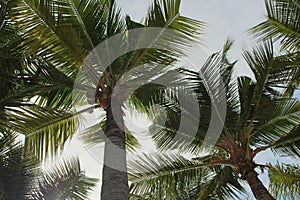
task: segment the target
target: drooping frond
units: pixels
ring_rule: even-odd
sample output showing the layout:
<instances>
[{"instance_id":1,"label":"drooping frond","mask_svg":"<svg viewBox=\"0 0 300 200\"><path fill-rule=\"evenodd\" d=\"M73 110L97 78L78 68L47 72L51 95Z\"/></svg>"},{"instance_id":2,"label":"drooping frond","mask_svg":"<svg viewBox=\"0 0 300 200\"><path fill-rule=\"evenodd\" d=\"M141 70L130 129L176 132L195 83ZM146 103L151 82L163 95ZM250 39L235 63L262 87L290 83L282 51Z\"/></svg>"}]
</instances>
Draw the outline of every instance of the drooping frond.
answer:
<instances>
[{"instance_id":1,"label":"drooping frond","mask_svg":"<svg viewBox=\"0 0 300 200\"><path fill-rule=\"evenodd\" d=\"M130 187L131 187L131 193L137 195L145 197L149 196L155 199L176 199L185 192L189 192L190 186L197 182L201 182L203 177L209 176L208 170L204 168L196 165L192 162L181 156L173 154L167 155L145 155L141 156L137 159L130 161L129 166L129 179L132 183Z\"/></svg>"},{"instance_id":2,"label":"drooping frond","mask_svg":"<svg viewBox=\"0 0 300 200\"><path fill-rule=\"evenodd\" d=\"M270 179L270 183L269 187L271 192L277 197L275 198L282 198L286 199L293 200L299 199L300 195L300 167L297 165L290 165L284 164L280 165L278 164L273 166L271 165L268 171Z\"/></svg>"},{"instance_id":3,"label":"drooping frond","mask_svg":"<svg viewBox=\"0 0 300 200\"><path fill-rule=\"evenodd\" d=\"M89 191L94 187L97 180L95 179L86 177L80 167L79 159L72 159L63 162L58 165L49 168L46 172L41 172L40 163L35 156L29 155L24 155L24 149L22 144L17 140L20 140L14 132L8 132L10 131L0 133L0 195L2 200L17 199L23 200L28 199L51 199L55 200L60 199L86 199Z\"/></svg>"},{"instance_id":4,"label":"drooping frond","mask_svg":"<svg viewBox=\"0 0 300 200\"><path fill-rule=\"evenodd\" d=\"M76 85L76 88L74 88L74 78L71 77L65 74L56 68L56 66L42 58L34 56L27 56L25 60L23 65L24 71L24 76L29 78L25 79L27 83L27 87L24 87L26 91L28 87L34 86L33 91L35 92L34 94L30 93L30 94L34 95L34 103L42 107L47 107L65 109L69 110L73 107L75 102L85 102L86 96L85 90L88 86L82 84L80 85Z\"/></svg>"},{"instance_id":5,"label":"drooping frond","mask_svg":"<svg viewBox=\"0 0 300 200\"><path fill-rule=\"evenodd\" d=\"M206 156L196 161L190 161L183 157L172 154L165 154L161 155L145 155L141 156L137 159L131 161L129 166L130 174L132 199L140 199L134 196L142 196L143 198L158 199L225 199L236 196L236 190L242 190L242 186L237 181L237 177L234 177L232 170L229 168L209 168L203 163L211 159L211 156Z\"/></svg>"},{"instance_id":6,"label":"drooping frond","mask_svg":"<svg viewBox=\"0 0 300 200\"><path fill-rule=\"evenodd\" d=\"M32 151L41 158L45 158L46 155L54 155L58 148L63 146L66 140L72 137L78 127L78 113L74 113L63 109L68 108L72 105L72 96L71 92L72 84L72 80L67 78L60 72L55 69L52 65L48 65L44 62L34 59L27 63L25 68L22 62L22 58L18 58L13 54L8 54L8 57L4 57L1 63L1 88L0 103L0 132L4 132L10 130L27 136L26 143L26 147ZM83 98L79 93L78 98ZM32 103L36 100L36 104ZM64 106L61 102L65 102Z\"/></svg>"},{"instance_id":7,"label":"drooping frond","mask_svg":"<svg viewBox=\"0 0 300 200\"><path fill-rule=\"evenodd\" d=\"M78 116L74 113L63 110L55 107L60 107L54 104L48 104L47 108L33 104L31 100L41 95L41 96L59 89L67 84L54 81L50 75L45 78L37 72L29 73L23 71L19 64L21 63L14 57L9 62L3 62L1 68L1 82L2 80L1 90L6 91L0 94L0 132L4 132L7 130L11 130L20 134L23 134L28 136L26 144L28 148L41 158L43 158L47 155L50 154L54 155L58 148L63 146L64 142L74 134L77 128L78 120ZM43 148L39 145L42 145L45 144ZM48 97L50 100L51 96ZM37 143L42 142L41 144Z\"/></svg>"},{"instance_id":8,"label":"drooping frond","mask_svg":"<svg viewBox=\"0 0 300 200\"><path fill-rule=\"evenodd\" d=\"M39 181L39 189L33 192L30 199L37 199L35 200L46 199L52 200L65 199L75 199L82 200L87 199L88 194L95 185L98 179L86 177L80 166L79 159L74 159L65 160L50 168L46 170L45 174L43 176Z\"/></svg>"},{"instance_id":9,"label":"drooping frond","mask_svg":"<svg viewBox=\"0 0 300 200\"><path fill-rule=\"evenodd\" d=\"M202 200L207 199L207 200L212 199L218 199L222 200L231 199L236 199L241 198L241 197L245 191L242 185L239 183L237 175L235 174L234 173L231 167L226 166L224 167L217 167L213 168L213 175L202 184L203 185L198 186L198 193L196 197L196 199Z\"/></svg>"},{"instance_id":10,"label":"drooping frond","mask_svg":"<svg viewBox=\"0 0 300 200\"><path fill-rule=\"evenodd\" d=\"M28 156L24 156L23 151L23 146L18 142L17 135L12 132L1 132L0 135L0 195L2 200L11 199L26 199L29 197L32 190L36 189L35 179L39 174L38 165L38 161L34 157Z\"/></svg>"},{"instance_id":11,"label":"drooping frond","mask_svg":"<svg viewBox=\"0 0 300 200\"><path fill-rule=\"evenodd\" d=\"M64 143L73 136L77 129L78 125L79 116L75 114L61 110L57 109L46 108L42 108L32 105L30 106L8 107L5 110L5 115L7 120L5 125L0 128L6 127L20 134L24 134L26 138L25 143L26 150L29 152L35 153L39 158L43 159L49 155L54 156L58 149L63 147Z\"/></svg>"}]
</instances>

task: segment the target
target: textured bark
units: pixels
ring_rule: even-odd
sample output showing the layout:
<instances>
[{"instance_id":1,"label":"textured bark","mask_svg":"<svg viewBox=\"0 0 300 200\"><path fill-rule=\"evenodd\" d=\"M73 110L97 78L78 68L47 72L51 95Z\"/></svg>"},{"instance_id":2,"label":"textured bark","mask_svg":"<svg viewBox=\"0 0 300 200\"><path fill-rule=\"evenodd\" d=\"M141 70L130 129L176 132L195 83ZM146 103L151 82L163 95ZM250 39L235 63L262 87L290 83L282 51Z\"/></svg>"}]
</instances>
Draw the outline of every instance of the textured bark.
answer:
<instances>
[{"instance_id":1,"label":"textured bark","mask_svg":"<svg viewBox=\"0 0 300 200\"><path fill-rule=\"evenodd\" d=\"M125 147L125 137L123 121L123 113L121 108L114 108L114 115L113 117L111 105L108 105L106 112L107 121L106 124L105 137L106 135L105 144L104 157L103 176L101 194L101 200L129 200L129 192L127 172L126 154Z\"/></svg>"},{"instance_id":2,"label":"textured bark","mask_svg":"<svg viewBox=\"0 0 300 200\"><path fill-rule=\"evenodd\" d=\"M255 171L254 169L249 169L245 171L243 179L245 179L248 183L254 195L257 200L275 200L272 196L264 186L260 180L259 181L258 175Z\"/></svg>"}]
</instances>

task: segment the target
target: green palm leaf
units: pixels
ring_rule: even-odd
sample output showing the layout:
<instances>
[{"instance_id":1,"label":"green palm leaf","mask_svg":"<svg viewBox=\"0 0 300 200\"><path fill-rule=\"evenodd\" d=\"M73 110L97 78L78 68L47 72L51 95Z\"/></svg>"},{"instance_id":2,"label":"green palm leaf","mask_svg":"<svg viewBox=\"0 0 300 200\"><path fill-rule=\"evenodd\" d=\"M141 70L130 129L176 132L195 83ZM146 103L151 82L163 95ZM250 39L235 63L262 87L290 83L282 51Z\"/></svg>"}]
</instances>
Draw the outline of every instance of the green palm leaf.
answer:
<instances>
[{"instance_id":1,"label":"green palm leaf","mask_svg":"<svg viewBox=\"0 0 300 200\"><path fill-rule=\"evenodd\" d=\"M18 23L19 32L24 39L21 45L23 50L30 54L34 54L38 56L45 57L49 61L58 66L62 64L61 61L64 61L64 64L70 67L60 67L58 68L70 76L74 76L78 65L83 58L83 50L81 46L81 42L79 33L72 26L64 24L63 23L65 15L61 10L66 6L66 3L59 1L48 1L40 0L42 1L21 0L19 1L11 1L9 5L11 18Z\"/></svg>"},{"instance_id":2,"label":"green palm leaf","mask_svg":"<svg viewBox=\"0 0 300 200\"><path fill-rule=\"evenodd\" d=\"M98 145L104 142L105 140L104 130L105 130L106 121L105 119L100 122L101 123L95 123L97 124L91 126L87 128L83 131L81 132L79 137L84 143L88 148ZM125 128L126 147L127 150L133 152L137 149L135 148L140 146L140 145L138 141L134 136L128 129L125 125L124 130Z\"/></svg>"},{"instance_id":3,"label":"green palm leaf","mask_svg":"<svg viewBox=\"0 0 300 200\"><path fill-rule=\"evenodd\" d=\"M49 167L44 173L39 166L41 164L36 157L29 154L24 155L24 149L22 144L17 140L20 140L14 132L2 132L0 136L0 195L2 200L17 199L23 200L28 199L51 199L55 200L60 199L86 199L89 191L94 187L97 180L92 178L86 177L80 167L79 159L70 159L62 162L53 167Z\"/></svg>"},{"instance_id":4,"label":"green palm leaf","mask_svg":"<svg viewBox=\"0 0 300 200\"><path fill-rule=\"evenodd\" d=\"M72 137L78 128L78 124L79 116L75 114L62 111L63 110L47 108L42 108L35 106L22 106L15 108L7 108L5 113L6 113L8 120L5 127L10 127L10 129L14 131L25 135L25 142L26 150L29 152L35 153L38 157L43 159L49 155L54 156L57 151L59 147L62 148L65 142Z\"/></svg>"},{"instance_id":5,"label":"green palm leaf","mask_svg":"<svg viewBox=\"0 0 300 200\"><path fill-rule=\"evenodd\" d=\"M149 45L150 48L140 50L135 53L128 64L129 69L142 64L149 63L149 61L153 62L160 64L169 64L173 62L179 57L185 54L187 48L191 46L194 42L199 42L199 36L203 31L204 23L199 21L188 18L180 15L179 11L179 7L181 2L180 0L160 0L162 1L155 0L152 6L149 10L145 20L145 24L140 24L136 22L133 22L128 16L126 21L128 29L142 27L156 27L163 28L159 33L155 33L154 32L155 36L151 35L151 37L155 38ZM172 30L172 35L167 31L168 29ZM141 39L147 36L140 35ZM161 47L161 48L153 50L153 46L154 48Z\"/></svg>"},{"instance_id":6,"label":"green palm leaf","mask_svg":"<svg viewBox=\"0 0 300 200\"><path fill-rule=\"evenodd\" d=\"M32 190L36 188L35 181L35 177L39 175L38 166L38 160L31 156L24 156L23 151L23 147L17 140L17 135L12 132L2 132L0 135L0 193L1 199L25 199L29 197Z\"/></svg>"},{"instance_id":7,"label":"green palm leaf","mask_svg":"<svg viewBox=\"0 0 300 200\"><path fill-rule=\"evenodd\" d=\"M235 175L231 167L227 166L224 167L217 167L213 169L214 173L214 175L210 178L198 188L198 193L196 197L196 199L202 200L207 199L224 199L222 200L231 199L236 199L241 198L241 197L245 191L242 185L238 182L238 178L236 174Z\"/></svg>"},{"instance_id":8,"label":"green palm leaf","mask_svg":"<svg viewBox=\"0 0 300 200\"><path fill-rule=\"evenodd\" d=\"M277 102L273 103L275 110L272 114L271 120L262 121L257 124L253 132L253 137L257 139L254 140L254 145L271 144L277 140L283 139L284 137L289 135L293 130L299 126L300 122L300 105L298 100L292 99L288 101L279 99Z\"/></svg>"},{"instance_id":9,"label":"green palm leaf","mask_svg":"<svg viewBox=\"0 0 300 200\"><path fill-rule=\"evenodd\" d=\"M196 165L192 162L181 156L176 155L172 154L167 154L165 155L144 155L135 160L130 161L129 166L129 179L132 183L130 187L132 194L143 196L143 197L152 196L156 199L171 199L178 198L181 192L188 190L192 183L202 180L201 176L205 177L209 175L208 171L204 168Z\"/></svg>"},{"instance_id":10,"label":"green palm leaf","mask_svg":"<svg viewBox=\"0 0 300 200\"><path fill-rule=\"evenodd\" d=\"M300 170L299 166L295 165L288 165L284 164L280 165L278 164L273 166L271 165L269 169L270 184L269 187L271 192L278 198L283 198L287 199L294 200L298 199L300 195Z\"/></svg>"},{"instance_id":11,"label":"green palm leaf","mask_svg":"<svg viewBox=\"0 0 300 200\"><path fill-rule=\"evenodd\" d=\"M173 154L164 154L160 155L145 155L141 156L137 159L130 161L129 165L131 186L131 193L138 196L146 197L152 199L226 199L230 197L236 197L236 190L242 190L242 186L237 181L237 177L234 176L231 168L225 167L216 167L210 168L204 163L211 159L211 156L202 157L196 161L190 161L183 157ZM135 199L133 195L132 199Z\"/></svg>"},{"instance_id":12,"label":"green palm leaf","mask_svg":"<svg viewBox=\"0 0 300 200\"><path fill-rule=\"evenodd\" d=\"M87 196L91 190L95 186L97 179L86 177L80 166L79 159L68 159L61 162L46 171L46 172L43 176L39 181L39 190L34 192L31 197L33 199L47 199L52 200L75 199L82 200L87 199Z\"/></svg>"},{"instance_id":13,"label":"green palm leaf","mask_svg":"<svg viewBox=\"0 0 300 200\"><path fill-rule=\"evenodd\" d=\"M250 30L256 36L262 39L274 39L275 41L279 40L281 43L281 50L299 50L300 42L300 10L298 1L294 0L266 0L265 3L267 11L267 21L263 22Z\"/></svg>"},{"instance_id":14,"label":"green palm leaf","mask_svg":"<svg viewBox=\"0 0 300 200\"><path fill-rule=\"evenodd\" d=\"M294 128L290 133L284 136L282 136L277 140L269 145L261 148L261 150L269 148L275 153L281 156L290 156L296 158L300 157L300 150L299 146L300 142L299 132L300 132L299 128L299 124L298 127Z\"/></svg>"},{"instance_id":15,"label":"green palm leaf","mask_svg":"<svg viewBox=\"0 0 300 200\"><path fill-rule=\"evenodd\" d=\"M228 117L230 114L233 118L224 122L226 127L234 128L237 124L234 120L238 114L238 94L231 91L237 91L237 87L231 87L233 83L231 83L231 72L234 64L228 62L226 55L229 48L226 48L221 55L215 54L208 58L201 71L205 78L202 77L199 72L182 69L182 76L186 76L177 86L173 93L161 92L160 95L167 95L167 97L160 99L159 95L152 97L157 99L152 102L160 102L161 106L166 109L166 114L160 115L156 114L156 120L150 131L159 149L179 149L194 153L199 153L205 145L203 143L205 137L207 133L211 118L211 113L214 112L219 113L218 107L214 106L214 103L219 103L225 100L220 93L219 87L220 89L219 81L223 79L229 84L224 85L224 96L228 95L228 106L233 109L228 111ZM177 100L173 101L174 98L182 96L187 97L192 93L197 93L197 101L201 117L199 121L198 118L195 114L195 110L191 110L193 107L189 98L181 99L181 103ZM180 119L184 116L185 119L187 130L178 130L180 122ZM179 139L175 141L173 140L176 135L181 135L182 140ZM191 130L196 130L197 134L192 136ZM227 45L231 46L229 40ZM222 119L214 119L218 121ZM189 140L192 142L185 142ZM159 89L163 90L164 88Z\"/></svg>"}]
</instances>

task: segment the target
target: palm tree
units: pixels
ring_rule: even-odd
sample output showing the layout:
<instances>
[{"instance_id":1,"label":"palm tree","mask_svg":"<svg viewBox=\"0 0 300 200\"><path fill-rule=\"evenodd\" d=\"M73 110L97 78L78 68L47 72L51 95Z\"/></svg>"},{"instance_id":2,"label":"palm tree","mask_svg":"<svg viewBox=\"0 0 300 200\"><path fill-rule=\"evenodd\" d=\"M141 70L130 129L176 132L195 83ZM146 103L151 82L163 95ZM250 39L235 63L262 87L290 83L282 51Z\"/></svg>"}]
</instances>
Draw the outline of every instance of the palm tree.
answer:
<instances>
[{"instance_id":1,"label":"palm tree","mask_svg":"<svg viewBox=\"0 0 300 200\"><path fill-rule=\"evenodd\" d=\"M42 79L33 80L44 87L32 90L36 96L34 105L28 109L23 107L22 116L33 113L42 124L34 122L30 124L26 121L27 117L19 118L19 109L12 110L16 117L14 124L10 124L10 128L16 126L20 132L26 135L25 148L43 158L49 154L54 154L58 147L62 147L65 141L73 135L76 125L73 114L69 112L72 106L72 88L77 73L81 66L88 72L94 71L91 67L82 65L85 58L97 45L118 33L124 33L130 29L144 27L158 27L173 30L177 33L172 36L162 39L162 33L158 34L152 44L166 44L164 52L151 48L138 50L122 56L101 73L102 77L89 85L84 83L79 86L84 91L77 94L79 99L84 99L86 90L99 91L91 96L87 95L88 100L96 98L97 105L93 105L86 109L75 114L75 117L85 111L100 107L106 112L105 135L106 136L102 187L102 199L128 199L129 191L126 170L126 158L125 151L120 155L112 154L109 143L115 145L120 149L125 150L125 138L122 106L116 108L120 116L113 116L110 98L112 92L118 80L132 69L141 64L151 63L155 66L161 64L169 65L182 55L185 48L192 42L196 41L203 25L202 23L179 15L180 0L170 0L154 1L143 24L135 23L127 16L125 21L121 16L120 11L117 7L114 0L109 1L87 0L67 0L63 1L43 0L11 0L8 5L8 10L13 26L16 26L21 40L18 46L19 50L29 63L24 65L28 71L39 74ZM110 165L120 164L122 171L111 168ZM130 36L124 34L124 44L130 40ZM45 82L50 91L45 90ZM23 92L20 96L27 94L27 90ZM121 105L126 100L121 98ZM31 113L32 108L37 109ZM45 108L40 112L40 107ZM116 122L121 122L119 126Z\"/></svg>"},{"instance_id":2,"label":"palm tree","mask_svg":"<svg viewBox=\"0 0 300 200\"><path fill-rule=\"evenodd\" d=\"M34 156L30 155L24 156L24 150L23 145L19 142L17 142L17 135L12 133L1 133L0 140L0 191L1 199L5 200L16 199L45 199L49 200L66 199L87 199L87 196L90 190L94 187L97 180L92 178L86 177L80 167L79 159L70 159L55 165L47 170L43 172L40 167L40 163Z\"/></svg>"},{"instance_id":3,"label":"palm tree","mask_svg":"<svg viewBox=\"0 0 300 200\"><path fill-rule=\"evenodd\" d=\"M176 155L165 155L145 156L132 162L130 171L131 191L133 195L142 196L158 196L162 199L172 199L186 191L190 194L195 194L193 199L211 199L216 198L220 199L233 198L236 191L242 189L238 179L246 181L249 185L255 197L260 200L265 199L274 199L258 178L257 168L263 171L267 165L263 163L258 163L254 160L259 153L269 149L276 155L281 155L299 158L300 154L299 144L300 140L299 134L300 120L300 102L290 96L285 96L277 87L282 86L281 80L277 78L282 76L281 72L287 70L291 65L291 60L274 56L272 43L268 42L252 50L244 52L244 57L255 77L255 82L248 77L240 77L236 80L232 80L231 76L234 63L230 63L226 57L226 52L232 43L228 40L221 55L215 54L210 57L202 69L202 74L208 74L215 78L208 83L198 72L184 70L189 77L191 87L184 90L197 92L201 114L200 122L193 125L199 128L197 134L193 139L188 132L177 131L180 118L175 105L169 102L165 103L165 108L169 110L166 124L161 124L159 120L149 129L159 149L176 149L180 152L188 152L193 159L192 160ZM204 141L210 123L224 125L216 145L211 148ZM227 105L225 121L220 118L210 120L213 112L219 113L220 109L215 104L225 100ZM226 99L219 95L221 89L218 84L222 80L225 86ZM171 141L178 134L186 136L186 141ZM293 73L286 77L286 81L293 79ZM208 156L200 156L204 149ZM185 112L189 112L188 108L183 107L180 105ZM218 71L222 72L221 77L217 76ZM194 116L190 113L192 122ZM209 93L213 90L217 93ZM193 142L185 142L191 139ZM211 174L207 177L207 171Z\"/></svg>"}]
</instances>

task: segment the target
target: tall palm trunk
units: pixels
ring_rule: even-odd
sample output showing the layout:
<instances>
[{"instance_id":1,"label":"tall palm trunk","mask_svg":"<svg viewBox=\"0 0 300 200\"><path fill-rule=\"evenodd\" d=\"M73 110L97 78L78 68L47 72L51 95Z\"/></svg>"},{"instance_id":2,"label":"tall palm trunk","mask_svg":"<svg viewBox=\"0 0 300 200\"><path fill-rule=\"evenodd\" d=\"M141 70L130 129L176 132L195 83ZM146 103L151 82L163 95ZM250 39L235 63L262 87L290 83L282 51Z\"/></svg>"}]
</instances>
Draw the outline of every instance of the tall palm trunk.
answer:
<instances>
[{"instance_id":1,"label":"tall palm trunk","mask_svg":"<svg viewBox=\"0 0 300 200\"><path fill-rule=\"evenodd\" d=\"M260 180L259 181L258 175L253 168L249 167L244 167L246 168L242 169L243 173L242 172L243 176L242 178L247 181L252 191L252 192L257 200L275 200L274 198L268 191L264 186Z\"/></svg>"},{"instance_id":2,"label":"tall palm trunk","mask_svg":"<svg viewBox=\"0 0 300 200\"><path fill-rule=\"evenodd\" d=\"M113 116L111 104L110 103L106 110L106 118L107 116L105 135L106 136L105 143L104 157L103 176L101 194L101 200L129 200L129 192L127 172L126 154L125 147L125 135L123 121L123 113L121 107L117 108L114 107L114 114L118 113L118 116Z\"/></svg>"}]
</instances>

